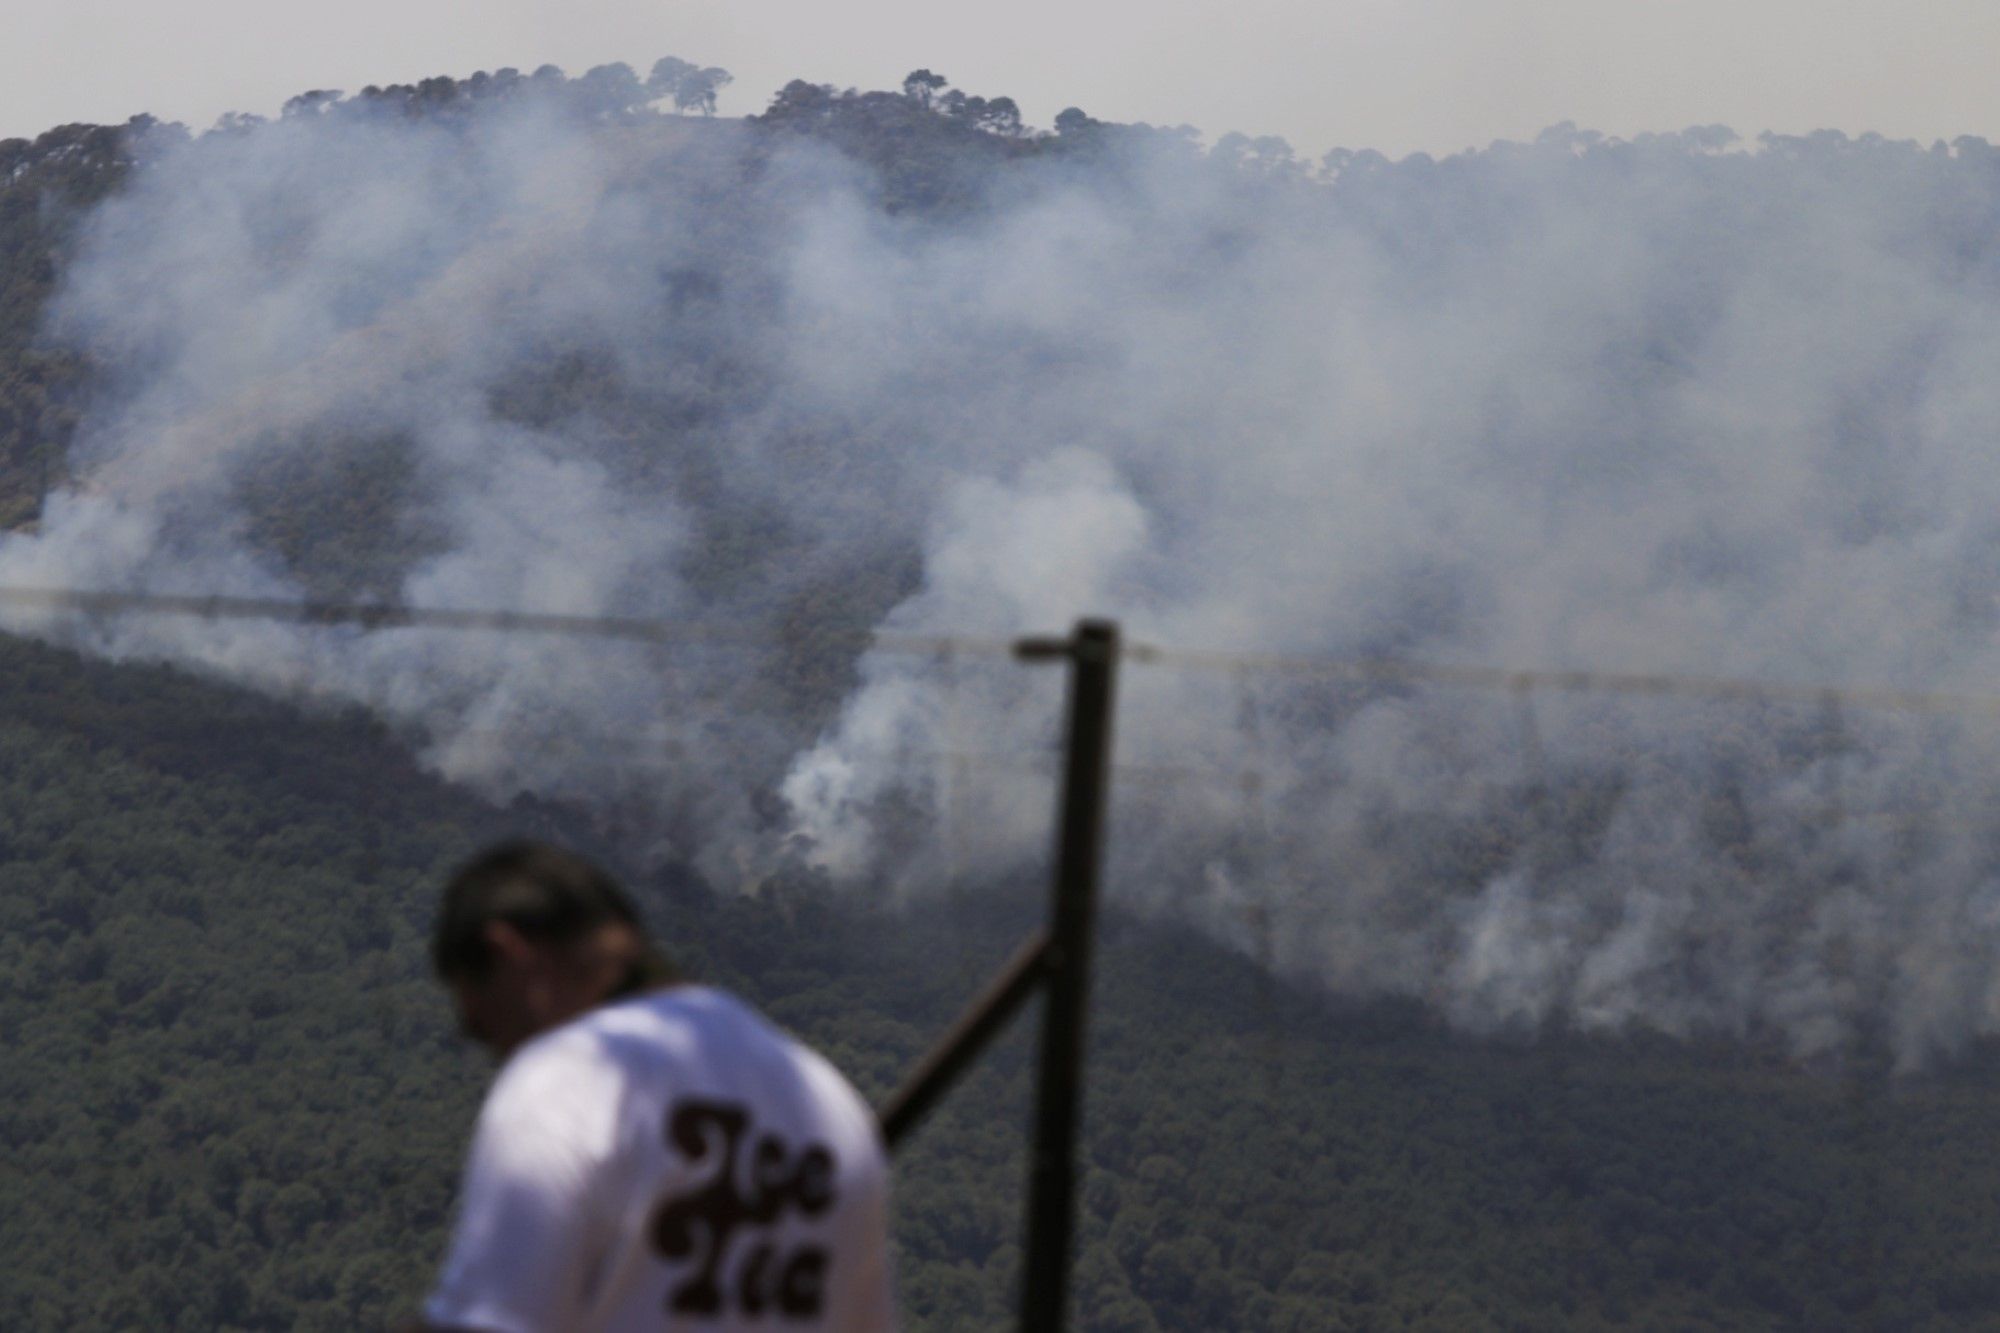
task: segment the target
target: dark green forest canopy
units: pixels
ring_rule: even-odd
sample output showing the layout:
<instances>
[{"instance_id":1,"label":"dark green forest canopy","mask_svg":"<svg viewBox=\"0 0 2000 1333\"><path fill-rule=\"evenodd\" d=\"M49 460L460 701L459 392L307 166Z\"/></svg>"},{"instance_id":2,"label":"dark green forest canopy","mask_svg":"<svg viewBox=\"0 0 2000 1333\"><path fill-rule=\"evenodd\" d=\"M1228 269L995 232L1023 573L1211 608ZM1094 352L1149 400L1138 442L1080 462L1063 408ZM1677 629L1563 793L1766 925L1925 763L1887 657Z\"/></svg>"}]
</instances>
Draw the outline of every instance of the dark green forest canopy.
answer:
<instances>
[{"instance_id":1,"label":"dark green forest canopy","mask_svg":"<svg viewBox=\"0 0 2000 1333\"><path fill-rule=\"evenodd\" d=\"M86 365L73 353L40 338L45 307L58 280L62 258L79 222L91 206L118 188L146 137L165 131L143 116L122 127L71 125L53 129L33 140L0 140L0 529L32 519L49 484L62 478L67 448L88 378Z\"/></svg>"},{"instance_id":2,"label":"dark green forest canopy","mask_svg":"<svg viewBox=\"0 0 2000 1333\"><path fill-rule=\"evenodd\" d=\"M378 1326L419 1297L442 1240L458 1153L486 1071L452 1037L422 950L434 886L455 858L497 833L528 832L594 845L586 819L529 803L498 810L423 775L382 727L362 716L272 701L154 666L104 664L11 638L0 642L0 1249L0 1326L15 1328L343 1329ZM1973 1328L2000 1299L2000 1168L1989 1148L2000 1074L1985 1047L1943 1074L1890 1082L1865 1065L1807 1071L1745 1046L1549 1036L1532 1042L1460 1038L1409 1007L1335 1008L1272 983L1246 961L1192 935L1113 916L1106 928L1093 1038L1083 1228L1074 1293L1083 1329ZM798 884L751 897L713 895L681 869L625 865L649 915L693 971L744 991L827 1050L872 1097L883 1093L1035 916L1037 885L965 891L898 914ZM898 1168L898 1274L912 1329L1005 1329L1017 1267L1026 1048L1018 1032L917 1136Z\"/></svg>"}]
</instances>

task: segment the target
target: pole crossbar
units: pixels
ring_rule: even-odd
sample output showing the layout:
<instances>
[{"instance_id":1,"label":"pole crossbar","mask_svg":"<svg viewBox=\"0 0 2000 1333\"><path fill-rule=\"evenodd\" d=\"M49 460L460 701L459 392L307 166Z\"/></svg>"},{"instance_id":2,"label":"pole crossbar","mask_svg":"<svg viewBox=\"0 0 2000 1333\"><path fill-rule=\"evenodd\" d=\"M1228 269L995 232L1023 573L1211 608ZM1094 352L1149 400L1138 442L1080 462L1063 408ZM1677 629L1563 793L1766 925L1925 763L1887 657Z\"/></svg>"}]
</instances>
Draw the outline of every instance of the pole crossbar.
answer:
<instances>
[{"instance_id":1,"label":"pole crossbar","mask_svg":"<svg viewBox=\"0 0 2000 1333\"><path fill-rule=\"evenodd\" d=\"M1001 969L905 1081L879 1109L878 1119L885 1144L893 1152L999 1033L1046 978L1051 936L1047 928L1036 931Z\"/></svg>"}]
</instances>

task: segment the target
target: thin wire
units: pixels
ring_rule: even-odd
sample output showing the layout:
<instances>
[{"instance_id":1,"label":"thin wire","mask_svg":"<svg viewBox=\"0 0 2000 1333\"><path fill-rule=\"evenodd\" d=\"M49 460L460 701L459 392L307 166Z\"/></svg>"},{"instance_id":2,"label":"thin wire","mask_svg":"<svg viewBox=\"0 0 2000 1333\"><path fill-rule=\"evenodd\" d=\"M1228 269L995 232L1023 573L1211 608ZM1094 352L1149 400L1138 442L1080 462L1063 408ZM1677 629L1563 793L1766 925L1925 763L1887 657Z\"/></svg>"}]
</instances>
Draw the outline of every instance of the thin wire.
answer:
<instances>
[{"instance_id":1,"label":"thin wire","mask_svg":"<svg viewBox=\"0 0 2000 1333\"><path fill-rule=\"evenodd\" d=\"M1730 702L1832 703L1873 710L2000 716L2000 695L1834 686L1678 674L1524 669L1431 663L1393 658L1330 658L1180 650L1133 642L1124 649L1128 661L1140 665L1237 672L1250 671L1371 683L1427 684L1507 692L1593 693ZM410 607L391 603L350 603L216 595L186 595L13 586L0 588L0 605L95 614L162 614L217 619L265 619L317 625L355 624L367 629L407 627L617 639L670 645L696 642L727 646L767 646L770 638L737 627L670 619L491 610ZM1008 657L1017 651L1013 640L974 636L924 635L875 631L864 637L872 651L939 657L950 654Z\"/></svg>"},{"instance_id":2,"label":"thin wire","mask_svg":"<svg viewBox=\"0 0 2000 1333\"><path fill-rule=\"evenodd\" d=\"M1831 703L1874 710L2000 715L2000 695L1901 690L1892 688L1834 686L1709 676L1579 670L1542 670L1442 664L1390 658L1324 658L1175 650L1134 643L1126 648L1127 658L1136 664L1231 672L1254 671L1370 683L1417 683L1502 692L1596 693L1731 702Z\"/></svg>"},{"instance_id":3,"label":"thin wire","mask_svg":"<svg viewBox=\"0 0 2000 1333\"><path fill-rule=\"evenodd\" d=\"M475 609L429 608L390 603L353 603L223 595L187 595L15 586L0 587L0 605L91 614L157 614L212 619L258 619L317 625L355 624L365 629L415 628L614 639L668 645L697 642L728 646L765 646L770 638L738 627L671 619ZM870 650L933 656L951 652L1005 657L1013 654L1012 640L962 636L934 636L877 632L863 636Z\"/></svg>"},{"instance_id":4,"label":"thin wire","mask_svg":"<svg viewBox=\"0 0 2000 1333\"><path fill-rule=\"evenodd\" d=\"M1349 659L1173 650L1128 641L1124 653L1132 664L1231 673L1243 691L1257 673L1370 683L1427 684L1512 694L1526 708L1536 692L1590 693L1730 702L1789 702L1907 712L2000 715L2000 696L1796 684L1719 677L1585 671L1546 671L1438 664L1391 658ZM737 627L669 619L467 609L235 596L102 591L49 587L0 586L0 605L99 615L150 614L219 619L262 619L314 625L356 625L365 630L408 627L462 632L523 633L673 645L703 643L721 646L768 647L769 638ZM1124 786L1161 793L1188 783L1250 792L1258 825L1269 819L1261 807L1265 775L1253 767L1119 762L1112 765ZM906 757L942 762L950 769L952 804L965 801L970 771L1045 776L1053 770L1054 753L976 751L951 743L944 750L906 753ZM1016 642L1005 639L873 632L864 638L869 650L934 657L953 669L962 656L1015 657ZM1934 811L1886 809L1853 812L1837 797L1824 809L1793 812L1824 826L1948 830L1960 821L1938 819ZM671 758L652 761L625 756L623 767L641 769L674 766Z\"/></svg>"}]
</instances>

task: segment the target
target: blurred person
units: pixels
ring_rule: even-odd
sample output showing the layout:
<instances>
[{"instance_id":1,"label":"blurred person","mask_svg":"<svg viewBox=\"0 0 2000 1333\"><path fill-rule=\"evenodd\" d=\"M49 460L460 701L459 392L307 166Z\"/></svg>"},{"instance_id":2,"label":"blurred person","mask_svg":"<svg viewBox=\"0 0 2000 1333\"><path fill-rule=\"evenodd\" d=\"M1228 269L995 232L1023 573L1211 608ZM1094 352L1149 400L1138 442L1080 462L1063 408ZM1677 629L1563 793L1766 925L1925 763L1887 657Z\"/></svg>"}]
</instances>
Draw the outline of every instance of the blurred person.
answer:
<instances>
[{"instance_id":1,"label":"blurred person","mask_svg":"<svg viewBox=\"0 0 2000 1333\"><path fill-rule=\"evenodd\" d=\"M649 940L633 906L608 874L565 849L515 841L488 849L458 870L445 889L433 943L433 964L455 1001L462 1030L501 1063L477 1120L448 1255L416 1329L519 1333L583 1330L825 1330L829 1333L882 1333L894 1326L887 1247L887 1166L874 1115L835 1068L727 992L685 982Z\"/></svg>"}]
</instances>

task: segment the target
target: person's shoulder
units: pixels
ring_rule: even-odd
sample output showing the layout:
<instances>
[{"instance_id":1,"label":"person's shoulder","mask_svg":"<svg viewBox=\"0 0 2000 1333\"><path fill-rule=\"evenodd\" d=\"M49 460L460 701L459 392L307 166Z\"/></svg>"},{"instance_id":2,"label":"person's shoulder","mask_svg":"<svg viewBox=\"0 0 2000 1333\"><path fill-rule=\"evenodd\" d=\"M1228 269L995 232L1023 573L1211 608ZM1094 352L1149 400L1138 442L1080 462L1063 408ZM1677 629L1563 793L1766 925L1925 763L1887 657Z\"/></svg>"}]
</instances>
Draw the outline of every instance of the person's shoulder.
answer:
<instances>
[{"instance_id":1,"label":"person's shoulder","mask_svg":"<svg viewBox=\"0 0 2000 1333\"><path fill-rule=\"evenodd\" d=\"M616 1076L618 1061L600 1026L591 1021L594 1015L587 1014L529 1039L510 1055L501 1066L493 1083L493 1095L538 1096L581 1085L599 1084Z\"/></svg>"},{"instance_id":2,"label":"person's shoulder","mask_svg":"<svg viewBox=\"0 0 2000 1333\"><path fill-rule=\"evenodd\" d=\"M612 1154L619 1139L619 1127L630 1084L629 1074L591 1033L571 1023L533 1038L514 1052L499 1069L480 1107L478 1137L497 1161L516 1163L543 1161L552 1149L597 1160Z\"/></svg>"},{"instance_id":3,"label":"person's shoulder","mask_svg":"<svg viewBox=\"0 0 2000 1333\"><path fill-rule=\"evenodd\" d=\"M812 1100L821 1119L829 1118L857 1141L877 1141L880 1132L874 1112L851 1083L825 1055L741 997L720 988L698 987L686 999L686 1010L696 1022L705 1021L764 1042L768 1051L778 1056L812 1092Z\"/></svg>"},{"instance_id":4,"label":"person's shoulder","mask_svg":"<svg viewBox=\"0 0 2000 1333\"><path fill-rule=\"evenodd\" d=\"M866 1106L843 1075L823 1054L739 995L717 986L684 984L656 992L640 1001L655 1019L670 1024L682 1024L705 1039L725 1044L743 1053L759 1047L766 1056L776 1055L792 1065L828 1098L850 1102L865 1112Z\"/></svg>"},{"instance_id":5,"label":"person's shoulder","mask_svg":"<svg viewBox=\"0 0 2000 1333\"><path fill-rule=\"evenodd\" d=\"M661 992L660 1010L671 1018L701 1030L714 1030L737 1040L758 1042L795 1054L811 1054L810 1048L748 1000L726 989L704 985L684 985Z\"/></svg>"},{"instance_id":6,"label":"person's shoulder","mask_svg":"<svg viewBox=\"0 0 2000 1333\"><path fill-rule=\"evenodd\" d=\"M624 998L598 1007L539 1039L550 1044L550 1058L557 1063L577 1059L606 1061L627 1068L671 1069L684 1061L701 1061L704 1052L757 1044L756 1025L763 1023L750 1006L728 993L712 987L682 983Z\"/></svg>"},{"instance_id":7,"label":"person's shoulder","mask_svg":"<svg viewBox=\"0 0 2000 1333\"><path fill-rule=\"evenodd\" d=\"M728 990L704 984L678 983L600 1009L592 1016L607 1027L624 1028L650 1021L701 1030L716 1027L769 1030L773 1035L783 1035L753 1005Z\"/></svg>"}]
</instances>

